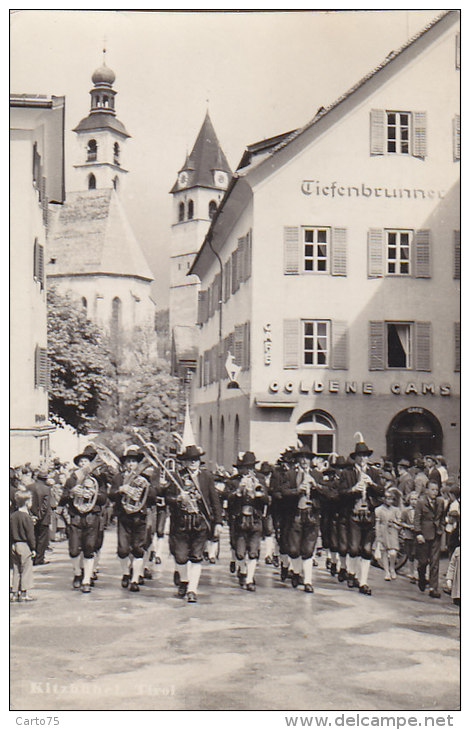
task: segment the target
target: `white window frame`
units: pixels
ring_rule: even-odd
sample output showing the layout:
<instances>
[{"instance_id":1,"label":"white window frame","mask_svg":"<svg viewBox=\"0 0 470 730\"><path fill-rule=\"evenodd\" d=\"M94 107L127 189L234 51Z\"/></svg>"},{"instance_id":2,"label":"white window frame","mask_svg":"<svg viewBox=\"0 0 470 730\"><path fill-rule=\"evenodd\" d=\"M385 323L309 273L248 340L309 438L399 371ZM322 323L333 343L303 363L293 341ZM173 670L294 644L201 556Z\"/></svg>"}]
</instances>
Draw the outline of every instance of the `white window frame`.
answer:
<instances>
[{"instance_id":1,"label":"white window frame","mask_svg":"<svg viewBox=\"0 0 470 730\"><path fill-rule=\"evenodd\" d=\"M412 113L410 112L391 110L386 110L386 153L393 155L412 155ZM395 140L389 136L389 129L393 126L396 131ZM395 123L392 125L389 120L389 115L395 115ZM407 116L407 126L403 125L402 122L401 116ZM389 143L395 143L396 150L389 150ZM407 143L407 151L402 151L402 144ZM404 135L404 130L407 129L407 139Z\"/></svg>"},{"instance_id":2,"label":"white window frame","mask_svg":"<svg viewBox=\"0 0 470 730\"><path fill-rule=\"evenodd\" d=\"M385 370L409 370L413 369L413 331L414 323L409 321L385 321ZM393 326L391 325L407 327L408 329L406 336L407 337L406 364L405 366L395 366L389 365L389 347L388 343L389 333L389 326Z\"/></svg>"},{"instance_id":3,"label":"white window frame","mask_svg":"<svg viewBox=\"0 0 470 730\"><path fill-rule=\"evenodd\" d=\"M305 436L311 438L312 442L311 448L313 452L327 457L328 453L319 452L318 441L319 436L328 435L332 440L332 448L329 453L333 453L336 449L337 428L333 418L325 412L320 410L314 410L310 420L300 422L298 421L296 427L296 433L298 437Z\"/></svg>"},{"instance_id":4,"label":"white window frame","mask_svg":"<svg viewBox=\"0 0 470 730\"><path fill-rule=\"evenodd\" d=\"M302 273L311 274L329 274L330 270L331 250L331 228L326 226L306 226L302 228ZM318 256L318 247L325 244L326 250L325 256ZM326 242L318 242L318 234L321 231L326 233ZM306 241L307 233L313 233L313 241ZM311 254L307 255L306 250L307 245L313 248ZM325 261L325 269L318 269L319 263ZM312 269L306 267L307 261L312 263Z\"/></svg>"},{"instance_id":5,"label":"white window frame","mask_svg":"<svg viewBox=\"0 0 470 730\"><path fill-rule=\"evenodd\" d=\"M385 229L386 241L386 270L385 275L394 277L397 276L412 276L412 248L414 231L409 229ZM401 240L401 235L408 235L408 240L406 247L408 250L408 258L402 257L402 250L405 246L402 245ZM390 241L390 234L396 235L397 240L394 246ZM390 257L389 252L392 247L396 249L396 254L394 258ZM393 264L400 270L396 271L389 271L389 266ZM401 271L402 264L408 264L408 271L406 272Z\"/></svg>"},{"instance_id":6,"label":"white window frame","mask_svg":"<svg viewBox=\"0 0 470 730\"><path fill-rule=\"evenodd\" d=\"M324 320L302 319L302 330L301 334L302 340L301 344L302 360L302 367L313 367L328 368L331 357L331 324L330 320ZM318 347L319 342L319 338L324 339L326 343L325 351L325 363L318 362L320 351ZM325 334L319 334L318 329L319 325L325 325ZM306 339L313 339L312 347L306 347ZM312 362L306 362L307 353L312 353ZM307 325L313 325L311 334L306 333Z\"/></svg>"}]
</instances>

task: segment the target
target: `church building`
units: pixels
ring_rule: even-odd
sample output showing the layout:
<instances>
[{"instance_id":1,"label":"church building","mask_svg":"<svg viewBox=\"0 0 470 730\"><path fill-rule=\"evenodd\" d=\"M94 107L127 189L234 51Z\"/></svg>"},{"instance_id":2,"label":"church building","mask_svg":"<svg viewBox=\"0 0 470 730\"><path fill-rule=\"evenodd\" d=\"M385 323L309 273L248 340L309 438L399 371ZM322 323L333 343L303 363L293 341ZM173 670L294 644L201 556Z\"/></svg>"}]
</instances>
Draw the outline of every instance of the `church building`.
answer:
<instances>
[{"instance_id":1,"label":"church building","mask_svg":"<svg viewBox=\"0 0 470 730\"><path fill-rule=\"evenodd\" d=\"M195 369L197 358L197 342L198 334L196 326L199 285L198 276L188 276L188 272L203 241L205 235L226 191L232 172L218 140L208 111L191 152L187 157L170 192L173 197L173 219L171 237L170 286L169 315L171 343L172 372L184 378L187 372Z\"/></svg>"},{"instance_id":2,"label":"church building","mask_svg":"<svg viewBox=\"0 0 470 730\"><path fill-rule=\"evenodd\" d=\"M118 337L139 328L154 328L155 305L151 293L151 284L154 278L141 248L130 226L120 195L128 171L125 165L125 144L130 135L116 115L115 73L104 62L92 75L91 103L90 112L74 129L76 136L76 162L73 166L70 185L65 205L51 218L48 236L48 254L47 273L48 281L62 292L73 292L90 319Z\"/></svg>"}]
</instances>

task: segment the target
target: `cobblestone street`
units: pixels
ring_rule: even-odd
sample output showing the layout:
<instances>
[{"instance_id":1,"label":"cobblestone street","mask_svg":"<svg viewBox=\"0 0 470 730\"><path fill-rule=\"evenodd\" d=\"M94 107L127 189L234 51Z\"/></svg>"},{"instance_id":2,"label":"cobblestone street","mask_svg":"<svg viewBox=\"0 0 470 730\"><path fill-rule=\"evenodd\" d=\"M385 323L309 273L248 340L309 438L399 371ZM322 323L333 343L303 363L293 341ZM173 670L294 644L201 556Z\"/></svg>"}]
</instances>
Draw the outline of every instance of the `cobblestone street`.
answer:
<instances>
[{"instance_id":1,"label":"cobblestone street","mask_svg":"<svg viewBox=\"0 0 470 730\"><path fill-rule=\"evenodd\" d=\"M459 613L446 594L434 601L401 575L396 582L384 583L382 570L371 568L370 579L373 595L369 598L336 582L325 569L323 556L314 570L315 592L312 596L279 581L279 571L262 563L257 570L257 593L241 590L235 577L229 573L228 534L223 535L220 561L214 566L204 564L197 605L177 599L172 581L173 563L167 556L137 596L121 588L114 529L106 531L99 579L90 595L72 590L72 575L66 542L54 543L48 565L35 568L35 603L11 605L11 709L16 710L368 710L456 710L459 706Z\"/></svg>"}]
</instances>

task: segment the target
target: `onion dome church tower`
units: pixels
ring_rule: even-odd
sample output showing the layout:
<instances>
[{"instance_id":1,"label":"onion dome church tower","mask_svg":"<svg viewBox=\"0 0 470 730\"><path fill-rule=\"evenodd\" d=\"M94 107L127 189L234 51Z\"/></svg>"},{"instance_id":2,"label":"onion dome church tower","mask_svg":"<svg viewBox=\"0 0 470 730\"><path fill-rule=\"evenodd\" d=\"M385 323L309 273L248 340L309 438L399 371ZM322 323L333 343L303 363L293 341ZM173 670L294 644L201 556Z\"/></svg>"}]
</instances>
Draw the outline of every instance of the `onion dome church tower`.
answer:
<instances>
[{"instance_id":1,"label":"onion dome church tower","mask_svg":"<svg viewBox=\"0 0 470 730\"><path fill-rule=\"evenodd\" d=\"M48 257L47 274L49 282L63 292L72 291L85 310L88 317L122 341L124 335L143 328L154 328L155 304L151 295L151 284L154 278L139 244L131 228L119 194L128 171L124 168L125 143L130 136L116 114L115 99L117 93L113 87L116 76L103 59L103 63L92 75L91 103L90 112L74 129L77 141L77 155L71 177L71 192L67 192L65 204L52 213L48 236Z\"/></svg>"},{"instance_id":2,"label":"onion dome church tower","mask_svg":"<svg viewBox=\"0 0 470 730\"><path fill-rule=\"evenodd\" d=\"M172 340L172 369L174 373L181 373L182 367L195 367L197 358L196 329L199 283L198 276L186 276L203 241L211 221L227 189L232 173L224 153L220 145L208 111L191 152L178 172L176 180L170 192L173 197L173 218L171 239L169 321Z\"/></svg>"}]
</instances>

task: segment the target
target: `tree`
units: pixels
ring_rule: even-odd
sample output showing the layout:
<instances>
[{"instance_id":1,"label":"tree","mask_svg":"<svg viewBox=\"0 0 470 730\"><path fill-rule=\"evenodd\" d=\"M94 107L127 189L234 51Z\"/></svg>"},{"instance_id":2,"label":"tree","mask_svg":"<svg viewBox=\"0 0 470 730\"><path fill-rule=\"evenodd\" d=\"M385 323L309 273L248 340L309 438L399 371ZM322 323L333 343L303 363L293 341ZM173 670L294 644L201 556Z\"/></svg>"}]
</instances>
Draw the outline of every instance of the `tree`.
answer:
<instances>
[{"instance_id":1,"label":"tree","mask_svg":"<svg viewBox=\"0 0 470 730\"><path fill-rule=\"evenodd\" d=\"M112 398L115 391L115 379L110 362L110 353L101 330L86 318L85 312L71 296L59 294L54 287L49 287L47 296L48 316L48 349L51 383L49 394L49 405L51 420L60 423L64 422L76 429L78 433L87 433L101 405Z\"/></svg>"}]
</instances>

